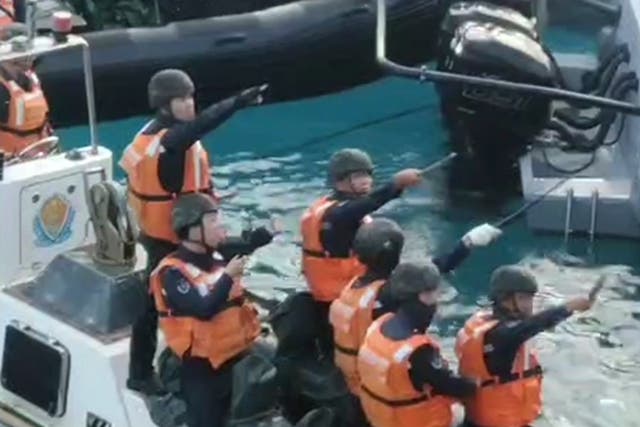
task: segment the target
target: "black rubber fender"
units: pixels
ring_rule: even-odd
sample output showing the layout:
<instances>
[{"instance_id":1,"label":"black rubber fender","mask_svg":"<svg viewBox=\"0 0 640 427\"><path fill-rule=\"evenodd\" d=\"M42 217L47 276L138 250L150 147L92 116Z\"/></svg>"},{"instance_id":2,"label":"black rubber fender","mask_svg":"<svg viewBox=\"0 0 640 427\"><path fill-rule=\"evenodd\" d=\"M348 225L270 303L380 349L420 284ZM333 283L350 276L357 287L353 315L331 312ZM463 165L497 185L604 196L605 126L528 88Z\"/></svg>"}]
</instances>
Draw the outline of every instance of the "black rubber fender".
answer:
<instances>
[{"instance_id":1,"label":"black rubber fender","mask_svg":"<svg viewBox=\"0 0 640 427\"><path fill-rule=\"evenodd\" d=\"M198 104L202 106L221 99L244 88L267 82L271 85L268 103L308 97L337 91L371 81L381 76L381 71L375 61L375 4L366 0L303 0L298 2L249 13L178 22L159 27L109 30L85 34L91 48L98 120L111 120L149 113L146 90L149 78L161 68L181 68L188 72L196 83ZM439 19L438 3L431 0L388 0L388 49L390 58L403 63L413 64L432 58ZM36 67L48 99L54 126L85 124L87 117L80 48L57 52L40 58Z\"/></svg>"}]
</instances>

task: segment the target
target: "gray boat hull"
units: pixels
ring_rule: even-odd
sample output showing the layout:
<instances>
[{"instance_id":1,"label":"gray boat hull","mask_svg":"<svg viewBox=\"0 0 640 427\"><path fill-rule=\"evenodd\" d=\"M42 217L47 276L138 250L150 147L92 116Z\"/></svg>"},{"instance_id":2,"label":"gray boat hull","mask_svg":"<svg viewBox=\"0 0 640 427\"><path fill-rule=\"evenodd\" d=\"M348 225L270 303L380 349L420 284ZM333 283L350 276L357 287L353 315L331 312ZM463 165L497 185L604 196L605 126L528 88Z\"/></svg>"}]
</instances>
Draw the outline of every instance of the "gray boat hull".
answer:
<instances>
[{"instance_id":1,"label":"gray boat hull","mask_svg":"<svg viewBox=\"0 0 640 427\"><path fill-rule=\"evenodd\" d=\"M631 238L640 238L640 117L628 116L625 127L618 143L612 146L599 148L592 166L572 177L555 171L545 163L540 149L536 148L520 159L520 169L523 194L527 202L536 199L548 193L543 200L527 211L527 222L531 229L544 231L561 232L567 236L573 232L583 232L592 236L603 235ZM623 11L616 35L617 41L628 43L631 54L630 69L640 73L640 3L635 0L622 0ZM586 55L558 55L558 63L571 80L576 80L582 72L592 68L594 59ZM584 163L587 159L586 154L566 154L558 151L549 157L554 164L568 168ZM635 93L627 100L637 103L639 99ZM560 180L567 180L561 185L549 192ZM612 129L612 134L618 131L616 124Z\"/></svg>"}]
</instances>

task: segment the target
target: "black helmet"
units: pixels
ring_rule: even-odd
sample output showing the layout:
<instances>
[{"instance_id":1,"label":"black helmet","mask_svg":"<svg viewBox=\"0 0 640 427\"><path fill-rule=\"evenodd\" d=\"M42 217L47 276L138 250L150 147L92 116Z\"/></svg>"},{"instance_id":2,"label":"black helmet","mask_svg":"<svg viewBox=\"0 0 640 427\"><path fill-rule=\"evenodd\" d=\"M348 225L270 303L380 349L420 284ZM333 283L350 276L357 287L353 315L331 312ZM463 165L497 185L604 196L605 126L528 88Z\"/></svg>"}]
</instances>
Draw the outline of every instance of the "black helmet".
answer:
<instances>
[{"instance_id":1,"label":"black helmet","mask_svg":"<svg viewBox=\"0 0 640 427\"><path fill-rule=\"evenodd\" d=\"M190 227L199 223L204 215L210 212L214 212L218 210L218 206L211 196L202 193L186 194L179 197L172 210L172 227L175 233L182 237L185 231Z\"/></svg>"},{"instance_id":2,"label":"black helmet","mask_svg":"<svg viewBox=\"0 0 640 427\"><path fill-rule=\"evenodd\" d=\"M193 95L195 89L193 82L186 72L176 69L164 69L153 75L148 84L148 92L149 104L151 108L156 109L168 105L172 99Z\"/></svg>"},{"instance_id":3,"label":"black helmet","mask_svg":"<svg viewBox=\"0 0 640 427\"><path fill-rule=\"evenodd\" d=\"M332 184L345 178L350 174L356 172L365 171L372 174L374 167L370 157L367 153L359 149L349 149L343 149L333 154L330 160L329 167L329 180Z\"/></svg>"},{"instance_id":4,"label":"black helmet","mask_svg":"<svg viewBox=\"0 0 640 427\"><path fill-rule=\"evenodd\" d=\"M538 290L538 285L536 280L529 270L521 266L515 265L508 265L497 268L493 273L490 280L490 298L494 301L518 293L526 293L535 294Z\"/></svg>"},{"instance_id":5,"label":"black helmet","mask_svg":"<svg viewBox=\"0 0 640 427\"><path fill-rule=\"evenodd\" d=\"M382 260L382 254L385 253L398 259L404 243L404 236L402 231L398 224L390 219L383 218L379 218L371 221L360 226L356 234L353 244L354 253L363 264L370 266Z\"/></svg>"},{"instance_id":6,"label":"black helmet","mask_svg":"<svg viewBox=\"0 0 640 427\"><path fill-rule=\"evenodd\" d=\"M390 295L398 304L410 300L417 297L421 292L430 291L437 289L441 281L441 277L440 272L436 265L429 261L423 262L408 262L399 264L392 273L388 281Z\"/></svg>"}]
</instances>

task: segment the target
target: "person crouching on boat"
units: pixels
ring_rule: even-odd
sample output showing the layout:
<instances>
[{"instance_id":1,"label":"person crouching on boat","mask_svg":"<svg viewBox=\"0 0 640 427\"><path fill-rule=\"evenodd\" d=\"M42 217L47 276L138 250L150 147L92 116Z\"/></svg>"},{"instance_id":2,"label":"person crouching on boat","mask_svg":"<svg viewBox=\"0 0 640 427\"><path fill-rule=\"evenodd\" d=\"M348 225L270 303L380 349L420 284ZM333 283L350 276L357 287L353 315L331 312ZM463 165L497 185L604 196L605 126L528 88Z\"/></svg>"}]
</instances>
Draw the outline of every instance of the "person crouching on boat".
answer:
<instances>
[{"instance_id":1,"label":"person crouching on boat","mask_svg":"<svg viewBox=\"0 0 640 427\"><path fill-rule=\"evenodd\" d=\"M211 195L193 194L180 197L173 208L172 225L180 240L178 249L164 258L150 275L150 287L160 319L160 325L168 346L182 361L180 369L181 389L187 409L187 427L201 427L222 426L230 407L231 384L231 374L233 366L252 344L259 334L260 326L255 308L245 299L242 278L247 258L236 256L227 263L215 250L224 242L226 234L221 221L218 206Z\"/></svg>"},{"instance_id":2,"label":"person crouching on boat","mask_svg":"<svg viewBox=\"0 0 640 427\"><path fill-rule=\"evenodd\" d=\"M0 0L0 31L6 27L10 26L11 24L15 22L15 8L13 0Z\"/></svg>"},{"instance_id":3,"label":"person crouching on boat","mask_svg":"<svg viewBox=\"0 0 640 427\"><path fill-rule=\"evenodd\" d=\"M129 204L136 214L140 228L140 241L145 248L148 256L146 272L147 277L163 257L176 249L178 238L171 226L170 214L177 195L198 192L214 195L208 154L199 139L220 125L239 109L261 102L264 87L255 87L245 90L238 95L212 105L196 115L194 104L194 85L191 79L185 72L175 69L164 69L153 75L148 84L148 94L150 107L156 110L155 118L146 124L124 151L120 164L127 174L128 184ZM133 326L131 340L129 377L126 385L131 389L147 394L163 393L161 385L154 375L153 360L156 348L157 318L153 301L149 300L147 306Z\"/></svg>"},{"instance_id":4,"label":"person crouching on boat","mask_svg":"<svg viewBox=\"0 0 640 427\"><path fill-rule=\"evenodd\" d=\"M566 304L533 314L533 299L538 289L537 281L528 270L521 266L510 265L497 268L492 275L490 297L493 302L492 309L479 311L468 320L457 336L456 347L460 374L478 379L481 386L476 394L465 401L466 427L521 427L529 425L542 413L542 370L535 352L530 346L528 341L537 334L556 325L577 311L586 311L593 305L595 297L581 297L570 300Z\"/></svg>"},{"instance_id":5,"label":"person crouching on boat","mask_svg":"<svg viewBox=\"0 0 640 427\"><path fill-rule=\"evenodd\" d=\"M358 149L344 149L335 153L330 160L328 175L329 184L333 187L333 194L321 198L313 203L304 213L301 220L301 232L303 241L302 260L302 271L320 312L318 320L321 324L322 335L319 339L320 346L324 354L333 358L333 334L328 320L329 304L337 298L342 290L353 277L363 274L365 269L358 261L352 252L352 243L360 224L371 219L368 215L392 200L400 196L404 189L419 184L422 179L418 169L405 169L395 174L391 182L372 192L374 166L368 154Z\"/></svg>"},{"instance_id":6,"label":"person crouching on boat","mask_svg":"<svg viewBox=\"0 0 640 427\"><path fill-rule=\"evenodd\" d=\"M0 148L9 158L20 154L32 156L47 154L49 146L45 144L40 147L35 146L38 142L53 134L49 121L49 107L38 78L33 68L33 61L31 57L26 57L0 62ZM27 40L26 36L27 30L24 24L14 23L0 30L3 41L11 43L13 52L26 48ZM26 149L33 146L33 152Z\"/></svg>"},{"instance_id":7,"label":"person crouching on boat","mask_svg":"<svg viewBox=\"0 0 640 427\"><path fill-rule=\"evenodd\" d=\"M399 304L396 313L386 313L372 323L358 353L357 370L361 380L360 400L367 418L373 427L450 427L453 421L452 405L456 400L473 396L478 386L475 380L457 376L448 367L440 352L440 347L435 338L426 332L436 311L441 277L437 266L430 262L417 263L401 263L393 272L388 280L389 294Z\"/></svg>"},{"instance_id":8,"label":"person crouching on boat","mask_svg":"<svg viewBox=\"0 0 640 427\"><path fill-rule=\"evenodd\" d=\"M366 269L363 275L354 277L342 291L339 297L331 303L329 317L334 335L334 361L343 373L352 394L359 395L360 384L356 368L357 352L371 323L384 314L395 311L396 305L390 295L391 291L387 283L390 274L398 265L404 242L404 236L400 227L393 221L380 217L360 226L353 242L353 253ZM459 266L468 256L472 249L489 245L501 235L501 230L486 223L475 227L466 233L450 253L430 259L441 274L449 273Z\"/></svg>"}]
</instances>

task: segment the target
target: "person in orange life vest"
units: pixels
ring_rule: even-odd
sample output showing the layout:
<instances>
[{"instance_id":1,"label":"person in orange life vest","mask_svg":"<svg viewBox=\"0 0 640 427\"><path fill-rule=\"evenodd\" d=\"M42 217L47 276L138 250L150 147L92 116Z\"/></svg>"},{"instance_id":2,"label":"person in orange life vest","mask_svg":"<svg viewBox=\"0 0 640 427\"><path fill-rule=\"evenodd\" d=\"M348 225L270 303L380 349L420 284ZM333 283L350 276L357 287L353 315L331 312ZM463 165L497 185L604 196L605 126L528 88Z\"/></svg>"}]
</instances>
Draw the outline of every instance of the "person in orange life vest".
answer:
<instances>
[{"instance_id":1,"label":"person in orange life vest","mask_svg":"<svg viewBox=\"0 0 640 427\"><path fill-rule=\"evenodd\" d=\"M16 21L16 11L14 5L14 0L0 0L0 28L9 26Z\"/></svg>"},{"instance_id":2,"label":"person in orange life vest","mask_svg":"<svg viewBox=\"0 0 640 427\"><path fill-rule=\"evenodd\" d=\"M33 59L29 57L0 62L0 149L10 157L14 156L33 144L53 134L48 117L49 107L36 73L32 70L33 66ZM26 37L27 31L25 24L15 23L1 29L3 41L11 40L12 49L19 50L27 41ZM46 154L45 151L35 149L32 154Z\"/></svg>"},{"instance_id":3,"label":"person in orange life vest","mask_svg":"<svg viewBox=\"0 0 640 427\"><path fill-rule=\"evenodd\" d=\"M456 346L460 374L478 379L482 386L474 396L465 401L466 427L520 427L529 425L542 413L542 371L535 353L528 345L528 341L537 334L556 325L567 318L574 312L587 310L593 305L594 299L581 297L570 300L565 304L533 314L533 298L539 287L535 278L525 267L513 265L499 267L492 275L490 297L493 302L492 310L481 310L470 318L458 334Z\"/></svg>"},{"instance_id":4,"label":"person in orange life vest","mask_svg":"<svg viewBox=\"0 0 640 427\"><path fill-rule=\"evenodd\" d=\"M381 217L360 226L353 242L353 252L366 269L363 275L357 276L344 288L339 297L331 304L329 318L333 327L335 348L334 360L345 376L350 390L355 395L359 395L359 382L355 366L357 353L367 329L372 322L383 314L395 311L395 305L389 294L389 288L386 284L389 276L399 262L404 240L402 229L393 221ZM472 229L465 234L451 252L430 259L441 274L449 273L459 266L468 256L473 248L485 246L491 243L501 235L501 230L486 223Z\"/></svg>"},{"instance_id":5,"label":"person in orange life vest","mask_svg":"<svg viewBox=\"0 0 640 427\"><path fill-rule=\"evenodd\" d=\"M458 376L451 371L442 356L436 339L426 332L436 311L441 277L437 266L430 262L415 263L400 263L387 281L390 295L398 305L396 313L387 313L375 320L368 330L358 354L357 370L361 380L360 400L367 418L373 427L449 427L453 422L452 404L455 400L472 396L479 386L474 380Z\"/></svg>"},{"instance_id":6,"label":"person in orange life vest","mask_svg":"<svg viewBox=\"0 0 640 427\"><path fill-rule=\"evenodd\" d=\"M226 238L217 204L211 195L199 194L182 195L174 205L172 219L173 227L180 239L178 249L164 258L152 273L150 279L151 290L160 319L160 325L168 346L182 360L180 371L182 393L187 409L187 427L200 427L221 426L230 408L232 366L245 354L259 334L260 328L255 308L246 301L241 281L247 257L238 255L227 262L217 249L223 246Z\"/></svg>"},{"instance_id":7,"label":"person in orange life vest","mask_svg":"<svg viewBox=\"0 0 640 427\"><path fill-rule=\"evenodd\" d=\"M156 112L154 119L145 125L124 152L120 164L127 174L129 189L129 203L137 215L141 230L139 240L146 250L148 257L146 272L147 277L162 258L176 249L178 239L171 227L170 214L177 195L193 192L213 193L208 156L199 139L222 124L238 109L261 102L264 87L253 87L209 107L196 115L194 104L194 84L185 72L175 69L166 69L158 72L150 79L148 87L149 104ZM153 300L149 299L132 328L129 374L127 385L130 389L147 394L156 394L164 392L154 373L153 358L156 350L157 316Z\"/></svg>"},{"instance_id":8,"label":"person in orange life vest","mask_svg":"<svg viewBox=\"0 0 640 427\"><path fill-rule=\"evenodd\" d=\"M343 288L354 276L364 273L364 268L357 260L351 250L354 237L361 223L370 219L368 215L392 200L400 196L404 189L419 184L422 179L418 169L406 169L395 174L390 182L378 189L372 191L374 166L368 154L358 149L342 149L330 158L328 180L333 188L333 193L318 200L302 215L301 232L303 241L302 262L302 271L318 308L318 321L322 322L322 332L319 341L322 352L329 357L333 358L333 334L328 319L329 304L339 296Z\"/></svg>"}]
</instances>

